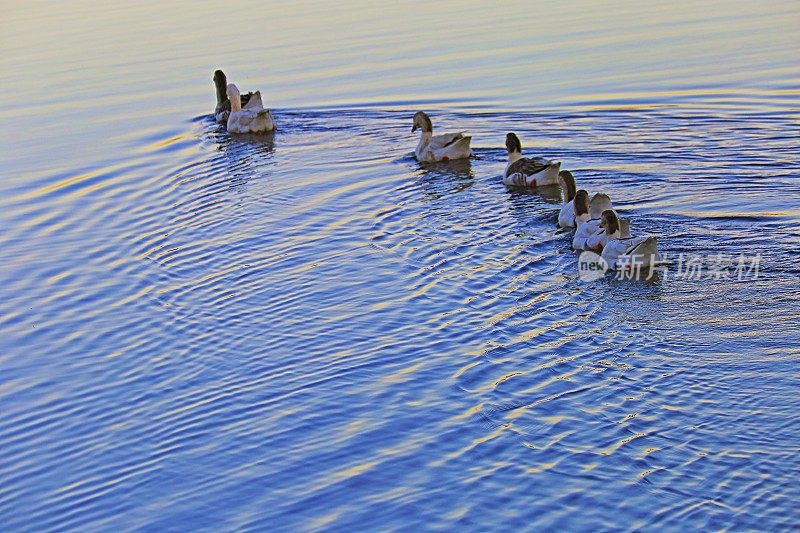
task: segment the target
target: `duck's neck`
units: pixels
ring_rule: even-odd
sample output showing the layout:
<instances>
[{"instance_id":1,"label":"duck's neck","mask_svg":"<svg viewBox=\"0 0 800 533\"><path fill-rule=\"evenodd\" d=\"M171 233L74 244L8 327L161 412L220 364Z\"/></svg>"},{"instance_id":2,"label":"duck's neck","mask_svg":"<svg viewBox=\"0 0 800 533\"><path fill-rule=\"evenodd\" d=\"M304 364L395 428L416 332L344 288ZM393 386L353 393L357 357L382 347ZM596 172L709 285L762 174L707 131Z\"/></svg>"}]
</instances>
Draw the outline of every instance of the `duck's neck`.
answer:
<instances>
[{"instance_id":1,"label":"duck's neck","mask_svg":"<svg viewBox=\"0 0 800 533\"><path fill-rule=\"evenodd\" d=\"M564 179L563 183L564 187L562 189L564 197L564 203L567 204L574 203L573 201L576 195L576 188L574 182L574 180L570 177Z\"/></svg>"},{"instance_id":2,"label":"duck's neck","mask_svg":"<svg viewBox=\"0 0 800 533\"><path fill-rule=\"evenodd\" d=\"M227 100L226 88L217 84L216 89L217 105L221 105L225 100Z\"/></svg>"},{"instance_id":3,"label":"duck's neck","mask_svg":"<svg viewBox=\"0 0 800 533\"><path fill-rule=\"evenodd\" d=\"M232 112L237 112L241 110L241 98L238 94L233 96L234 97L230 99L231 111Z\"/></svg>"},{"instance_id":4,"label":"duck's neck","mask_svg":"<svg viewBox=\"0 0 800 533\"><path fill-rule=\"evenodd\" d=\"M522 157L521 153L517 151L513 151L515 152L509 152L508 155L508 162L506 168L506 173L508 172L511 165Z\"/></svg>"},{"instance_id":5,"label":"duck's neck","mask_svg":"<svg viewBox=\"0 0 800 533\"><path fill-rule=\"evenodd\" d=\"M418 152L422 150L429 145L433 135L431 131L422 131L419 142L417 148Z\"/></svg>"},{"instance_id":6,"label":"duck's neck","mask_svg":"<svg viewBox=\"0 0 800 533\"><path fill-rule=\"evenodd\" d=\"M583 213L585 214L577 215L575 218L576 222L576 226L580 226L581 225L589 220L590 220L590 215L587 213Z\"/></svg>"}]
</instances>

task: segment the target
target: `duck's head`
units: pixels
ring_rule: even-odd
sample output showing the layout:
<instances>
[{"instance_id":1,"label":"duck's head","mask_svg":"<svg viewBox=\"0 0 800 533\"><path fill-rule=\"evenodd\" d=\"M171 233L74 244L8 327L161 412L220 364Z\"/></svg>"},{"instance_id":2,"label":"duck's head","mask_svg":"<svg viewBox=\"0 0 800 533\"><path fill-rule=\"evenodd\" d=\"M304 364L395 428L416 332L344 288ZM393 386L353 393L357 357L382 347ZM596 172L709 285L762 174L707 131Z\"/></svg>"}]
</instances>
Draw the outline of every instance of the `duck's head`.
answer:
<instances>
[{"instance_id":1,"label":"duck's head","mask_svg":"<svg viewBox=\"0 0 800 533\"><path fill-rule=\"evenodd\" d=\"M574 199L574 212L576 217L580 217L582 215L588 215L589 211L589 202L588 191L581 189L576 192Z\"/></svg>"},{"instance_id":2,"label":"duck's head","mask_svg":"<svg viewBox=\"0 0 800 533\"><path fill-rule=\"evenodd\" d=\"M427 114L421 111L419 111L414 115L412 129L412 133L416 131L418 128L425 132L432 132L432 123L430 119Z\"/></svg>"},{"instance_id":3,"label":"duck's head","mask_svg":"<svg viewBox=\"0 0 800 533\"><path fill-rule=\"evenodd\" d=\"M506 137L506 147L509 154L514 153L521 153L522 149L520 140L515 133L509 132Z\"/></svg>"},{"instance_id":4,"label":"duck's head","mask_svg":"<svg viewBox=\"0 0 800 533\"><path fill-rule=\"evenodd\" d=\"M227 81L226 76L222 70L216 70L213 77L213 81L215 85L217 93L218 103L219 103L223 100L226 93L226 89Z\"/></svg>"},{"instance_id":5,"label":"duck's head","mask_svg":"<svg viewBox=\"0 0 800 533\"><path fill-rule=\"evenodd\" d=\"M616 213L612 209L604 210L601 216L601 220L600 227L605 229L606 234L610 236L620 231L620 221Z\"/></svg>"},{"instance_id":6,"label":"duck's head","mask_svg":"<svg viewBox=\"0 0 800 533\"><path fill-rule=\"evenodd\" d=\"M610 198L606 193L597 193L591 199L589 212L592 219L599 219L604 211L612 209L612 206Z\"/></svg>"},{"instance_id":7,"label":"duck's head","mask_svg":"<svg viewBox=\"0 0 800 533\"><path fill-rule=\"evenodd\" d=\"M559 177L564 193L565 198L565 202L571 201L575 198L576 194L576 185L575 180L571 172L567 170L561 170L559 173Z\"/></svg>"}]
</instances>

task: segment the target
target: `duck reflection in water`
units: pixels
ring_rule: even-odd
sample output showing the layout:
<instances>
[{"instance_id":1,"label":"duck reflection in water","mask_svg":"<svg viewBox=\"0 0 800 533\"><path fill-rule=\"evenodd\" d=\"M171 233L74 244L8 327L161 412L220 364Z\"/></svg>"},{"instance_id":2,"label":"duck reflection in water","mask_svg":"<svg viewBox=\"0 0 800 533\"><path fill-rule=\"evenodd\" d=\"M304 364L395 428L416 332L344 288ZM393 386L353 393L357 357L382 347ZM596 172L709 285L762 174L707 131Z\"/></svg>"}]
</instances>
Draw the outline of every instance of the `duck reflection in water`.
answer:
<instances>
[{"instance_id":1,"label":"duck reflection in water","mask_svg":"<svg viewBox=\"0 0 800 533\"><path fill-rule=\"evenodd\" d=\"M263 174L271 165L274 157L275 143L275 131L262 134L240 134L223 138L218 145L218 150L222 152L228 173L231 179L231 185L241 185Z\"/></svg>"},{"instance_id":2,"label":"duck reflection in water","mask_svg":"<svg viewBox=\"0 0 800 533\"><path fill-rule=\"evenodd\" d=\"M421 186L427 200L436 200L448 195L460 193L475 185L474 176L470 159L460 159L447 162L429 163L420 164L420 170L417 181Z\"/></svg>"}]
</instances>

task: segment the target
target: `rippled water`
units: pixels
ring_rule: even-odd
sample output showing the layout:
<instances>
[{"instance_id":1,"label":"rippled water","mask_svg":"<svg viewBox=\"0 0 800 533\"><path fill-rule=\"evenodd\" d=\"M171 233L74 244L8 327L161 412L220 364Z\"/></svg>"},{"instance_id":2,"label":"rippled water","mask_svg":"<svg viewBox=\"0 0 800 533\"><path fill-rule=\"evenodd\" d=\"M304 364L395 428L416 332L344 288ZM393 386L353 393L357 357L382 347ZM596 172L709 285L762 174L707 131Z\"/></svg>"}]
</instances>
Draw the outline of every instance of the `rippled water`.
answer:
<instances>
[{"instance_id":1,"label":"rippled water","mask_svg":"<svg viewBox=\"0 0 800 533\"><path fill-rule=\"evenodd\" d=\"M456 3L395 3L379 9L365 3L140 4L99 9L92 3L5 5L0 62L8 88L0 106L2 155L0 171L0 522L5 530L400 529L435 528L569 530L785 530L798 528L800 491L800 340L797 249L800 235L800 11L796 3L591 3L485 6ZM559 196L507 192L500 180L505 132L517 131L528 153L560 159L585 189L607 191L638 232L656 233L667 256L761 254L759 278L748 281L680 278L674 265L653 280L581 282L568 236L556 228ZM245 89L261 87L281 129L270 139L231 138L213 123L211 73L220 66ZM426 108L439 128L471 131L478 160L422 168L412 157L411 113Z\"/></svg>"}]
</instances>

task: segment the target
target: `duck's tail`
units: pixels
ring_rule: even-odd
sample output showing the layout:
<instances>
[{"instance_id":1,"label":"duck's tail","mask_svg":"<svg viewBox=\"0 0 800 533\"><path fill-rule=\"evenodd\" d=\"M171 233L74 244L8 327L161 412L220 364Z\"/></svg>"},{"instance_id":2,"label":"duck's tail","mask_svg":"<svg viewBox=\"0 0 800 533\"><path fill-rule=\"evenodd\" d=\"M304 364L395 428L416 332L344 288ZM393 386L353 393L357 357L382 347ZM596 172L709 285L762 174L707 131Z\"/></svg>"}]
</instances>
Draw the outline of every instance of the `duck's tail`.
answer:
<instances>
[{"instance_id":1,"label":"duck's tail","mask_svg":"<svg viewBox=\"0 0 800 533\"><path fill-rule=\"evenodd\" d=\"M465 150L469 152L470 148L471 136L462 136L446 146Z\"/></svg>"},{"instance_id":2,"label":"duck's tail","mask_svg":"<svg viewBox=\"0 0 800 533\"><path fill-rule=\"evenodd\" d=\"M243 105L243 109L259 109L264 107L263 104L260 91L256 91L249 94L248 101Z\"/></svg>"},{"instance_id":3,"label":"duck's tail","mask_svg":"<svg viewBox=\"0 0 800 533\"><path fill-rule=\"evenodd\" d=\"M657 238L654 236L649 236L633 247L628 251L627 255L636 257L637 262L648 266L657 263L661 260L657 248Z\"/></svg>"}]
</instances>

